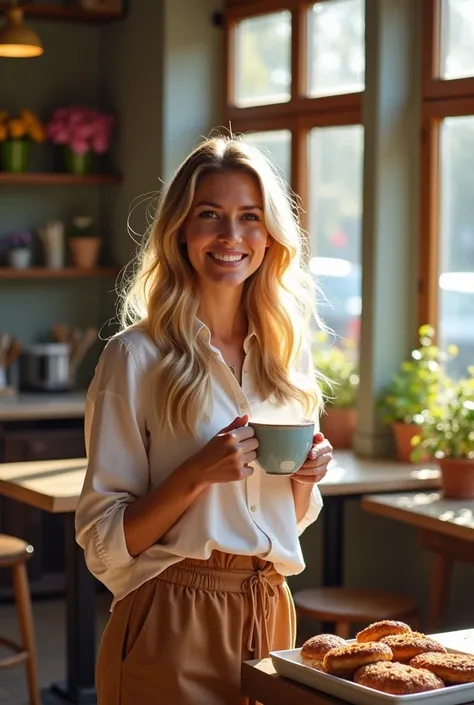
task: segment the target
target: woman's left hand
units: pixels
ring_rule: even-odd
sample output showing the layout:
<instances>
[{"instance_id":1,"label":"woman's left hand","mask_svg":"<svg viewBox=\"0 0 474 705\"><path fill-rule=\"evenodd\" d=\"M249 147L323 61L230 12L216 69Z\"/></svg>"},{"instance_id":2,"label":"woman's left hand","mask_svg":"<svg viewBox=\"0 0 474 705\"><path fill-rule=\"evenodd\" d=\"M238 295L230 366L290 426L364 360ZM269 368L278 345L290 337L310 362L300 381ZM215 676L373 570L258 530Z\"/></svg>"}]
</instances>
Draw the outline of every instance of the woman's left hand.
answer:
<instances>
[{"instance_id":1,"label":"woman's left hand","mask_svg":"<svg viewBox=\"0 0 474 705\"><path fill-rule=\"evenodd\" d=\"M313 439L313 445L303 466L295 473L290 477L294 480L304 485L308 483L313 484L323 479L326 474L328 466L333 457L332 453L333 449L330 443L321 432L317 432Z\"/></svg>"}]
</instances>

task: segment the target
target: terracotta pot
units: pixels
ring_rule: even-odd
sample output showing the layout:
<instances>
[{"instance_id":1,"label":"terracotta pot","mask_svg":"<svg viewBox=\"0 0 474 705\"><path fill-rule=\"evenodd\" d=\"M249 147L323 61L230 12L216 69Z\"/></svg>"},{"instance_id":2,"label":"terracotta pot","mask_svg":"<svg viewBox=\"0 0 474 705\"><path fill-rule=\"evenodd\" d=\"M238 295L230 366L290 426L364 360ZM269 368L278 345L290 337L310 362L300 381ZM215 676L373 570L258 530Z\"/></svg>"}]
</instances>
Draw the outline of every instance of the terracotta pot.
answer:
<instances>
[{"instance_id":1,"label":"terracotta pot","mask_svg":"<svg viewBox=\"0 0 474 705\"><path fill-rule=\"evenodd\" d=\"M411 453L414 449L411 445L411 439L420 432L420 427L415 424L408 424L401 422L394 422L392 425L395 441L397 459L403 462L411 462L410 457Z\"/></svg>"},{"instance_id":2,"label":"terracotta pot","mask_svg":"<svg viewBox=\"0 0 474 705\"><path fill-rule=\"evenodd\" d=\"M97 264L99 256L101 241L99 238L89 237L71 237L69 241L69 246L73 263L77 267L89 269L94 268Z\"/></svg>"},{"instance_id":3,"label":"terracotta pot","mask_svg":"<svg viewBox=\"0 0 474 705\"><path fill-rule=\"evenodd\" d=\"M438 460L441 473L442 492L444 497L449 498L463 499L468 498L474 498L474 459L454 458L446 458Z\"/></svg>"},{"instance_id":4,"label":"terracotta pot","mask_svg":"<svg viewBox=\"0 0 474 705\"><path fill-rule=\"evenodd\" d=\"M352 448L353 438L357 423L358 414L357 409L353 408L346 409L328 406L325 413L321 418L321 430L324 435L330 442L335 449L347 449Z\"/></svg>"}]
</instances>

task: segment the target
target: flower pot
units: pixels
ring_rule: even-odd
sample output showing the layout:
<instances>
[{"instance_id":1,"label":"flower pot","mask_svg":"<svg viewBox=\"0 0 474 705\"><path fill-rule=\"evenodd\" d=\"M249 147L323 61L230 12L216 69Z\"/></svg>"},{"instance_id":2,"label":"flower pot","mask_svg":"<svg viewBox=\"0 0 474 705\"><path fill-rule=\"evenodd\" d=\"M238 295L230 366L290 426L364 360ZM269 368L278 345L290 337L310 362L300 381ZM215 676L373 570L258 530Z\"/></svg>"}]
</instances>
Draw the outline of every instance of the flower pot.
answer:
<instances>
[{"instance_id":1,"label":"flower pot","mask_svg":"<svg viewBox=\"0 0 474 705\"><path fill-rule=\"evenodd\" d=\"M442 492L444 497L459 499L474 498L474 459L460 458L447 458L439 459L438 461L441 472L441 476Z\"/></svg>"},{"instance_id":2,"label":"flower pot","mask_svg":"<svg viewBox=\"0 0 474 705\"><path fill-rule=\"evenodd\" d=\"M23 173L27 171L30 143L25 140L6 140L2 145L2 165L3 171L13 173Z\"/></svg>"},{"instance_id":3,"label":"flower pot","mask_svg":"<svg viewBox=\"0 0 474 705\"><path fill-rule=\"evenodd\" d=\"M65 147L64 154L65 163L67 171L73 174L82 176L90 173L92 166L92 152L89 150L88 152L81 154L74 152L70 147Z\"/></svg>"},{"instance_id":4,"label":"flower pot","mask_svg":"<svg viewBox=\"0 0 474 705\"><path fill-rule=\"evenodd\" d=\"M415 424L409 424L401 422L394 422L392 425L395 441L396 455L397 460L404 462L411 462L410 456L413 450L411 443L412 438L419 433L420 427Z\"/></svg>"},{"instance_id":5,"label":"flower pot","mask_svg":"<svg viewBox=\"0 0 474 705\"><path fill-rule=\"evenodd\" d=\"M101 245L101 241L99 238L91 237L71 237L69 241L69 246L73 263L78 267L88 269L94 268L97 264Z\"/></svg>"},{"instance_id":6,"label":"flower pot","mask_svg":"<svg viewBox=\"0 0 474 705\"><path fill-rule=\"evenodd\" d=\"M22 247L20 248L16 248L9 250L8 255L8 262L10 266L15 269L26 269L31 266L32 256L32 252L30 248L26 247Z\"/></svg>"},{"instance_id":7,"label":"flower pot","mask_svg":"<svg viewBox=\"0 0 474 705\"><path fill-rule=\"evenodd\" d=\"M358 413L356 408L341 408L333 407L329 405L326 410L326 412L321 418L321 431L335 449L347 449L352 448L353 438L357 423Z\"/></svg>"}]
</instances>

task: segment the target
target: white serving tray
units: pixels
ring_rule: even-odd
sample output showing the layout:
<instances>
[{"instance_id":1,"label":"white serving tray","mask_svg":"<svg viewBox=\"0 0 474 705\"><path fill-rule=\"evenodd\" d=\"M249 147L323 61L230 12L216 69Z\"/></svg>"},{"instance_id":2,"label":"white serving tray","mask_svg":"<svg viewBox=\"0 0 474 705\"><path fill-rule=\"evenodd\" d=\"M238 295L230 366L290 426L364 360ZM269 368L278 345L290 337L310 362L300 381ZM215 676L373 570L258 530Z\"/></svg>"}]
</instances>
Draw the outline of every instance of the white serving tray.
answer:
<instances>
[{"instance_id":1,"label":"white serving tray","mask_svg":"<svg viewBox=\"0 0 474 705\"><path fill-rule=\"evenodd\" d=\"M416 701L417 705L461 705L467 703L474 703L474 683L470 683L445 687L437 690L407 695L395 695L387 694L323 672L304 665L301 661L299 648L292 650L278 651L270 653L274 667L278 674L312 688L341 699L355 705L387 705L408 704ZM449 647L446 642L447 652L458 653L464 653ZM432 636L442 643L442 635ZM472 649L465 652L472 655ZM354 639L347 642L352 643Z\"/></svg>"}]
</instances>

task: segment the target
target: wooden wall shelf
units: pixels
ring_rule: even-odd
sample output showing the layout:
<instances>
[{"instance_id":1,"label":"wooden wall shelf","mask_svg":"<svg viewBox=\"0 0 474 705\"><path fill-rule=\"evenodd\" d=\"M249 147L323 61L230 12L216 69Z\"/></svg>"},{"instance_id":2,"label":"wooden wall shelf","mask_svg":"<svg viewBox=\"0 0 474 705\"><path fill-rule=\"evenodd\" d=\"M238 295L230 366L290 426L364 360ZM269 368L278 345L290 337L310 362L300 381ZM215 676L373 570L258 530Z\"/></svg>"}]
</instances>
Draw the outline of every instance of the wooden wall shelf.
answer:
<instances>
[{"instance_id":1,"label":"wooden wall shelf","mask_svg":"<svg viewBox=\"0 0 474 705\"><path fill-rule=\"evenodd\" d=\"M104 266L91 269L84 269L76 267L67 267L60 269L51 269L44 267L34 267L22 270L9 267L0 267L0 282L5 280L28 279L53 279L92 278L115 277L119 273L121 268L117 266Z\"/></svg>"},{"instance_id":2,"label":"wooden wall shelf","mask_svg":"<svg viewBox=\"0 0 474 705\"><path fill-rule=\"evenodd\" d=\"M18 3L27 17L38 19L101 24L114 21L120 20L125 17L125 12L121 13L85 10L79 7L70 6L42 5L25 2ZM0 11L4 13L11 3L0 2Z\"/></svg>"},{"instance_id":3,"label":"wooden wall shelf","mask_svg":"<svg viewBox=\"0 0 474 705\"><path fill-rule=\"evenodd\" d=\"M68 173L44 172L39 172L13 173L0 171L0 184L44 185L104 185L121 183L122 178L120 174L91 174L83 176Z\"/></svg>"}]
</instances>

